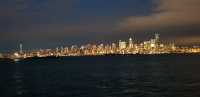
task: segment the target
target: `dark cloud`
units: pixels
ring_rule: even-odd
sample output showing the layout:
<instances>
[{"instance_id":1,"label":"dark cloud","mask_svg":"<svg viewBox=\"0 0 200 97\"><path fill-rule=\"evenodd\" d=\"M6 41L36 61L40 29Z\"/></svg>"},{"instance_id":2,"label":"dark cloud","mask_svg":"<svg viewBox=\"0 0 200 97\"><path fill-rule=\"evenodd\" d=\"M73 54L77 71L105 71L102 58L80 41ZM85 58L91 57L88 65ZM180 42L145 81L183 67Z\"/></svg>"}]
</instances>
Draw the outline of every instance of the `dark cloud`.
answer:
<instances>
[{"instance_id":1,"label":"dark cloud","mask_svg":"<svg viewBox=\"0 0 200 97\"><path fill-rule=\"evenodd\" d=\"M139 30L146 29L159 28L161 27L166 28L164 27L184 26L189 25L187 26L194 25L199 25L200 23L200 13L198 12L200 8L200 1L198 0L153 0L159 5L152 10L155 11L151 14L146 16L132 16L127 18L119 24L122 29L129 30Z\"/></svg>"}]
</instances>

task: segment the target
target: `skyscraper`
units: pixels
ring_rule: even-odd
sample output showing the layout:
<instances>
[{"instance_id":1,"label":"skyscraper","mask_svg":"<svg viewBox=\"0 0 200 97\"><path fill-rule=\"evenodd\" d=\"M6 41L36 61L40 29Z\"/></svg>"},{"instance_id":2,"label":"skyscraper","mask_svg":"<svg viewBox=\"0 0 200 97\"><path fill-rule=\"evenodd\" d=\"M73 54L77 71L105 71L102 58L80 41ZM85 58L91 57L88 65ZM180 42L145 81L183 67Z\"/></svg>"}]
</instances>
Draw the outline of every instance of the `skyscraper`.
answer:
<instances>
[{"instance_id":1,"label":"skyscraper","mask_svg":"<svg viewBox=\"0 0 200 97\"><path fill-rule=\"evenodd\" d=\"M20 46L20 51L19 51L21 55L23 52L23 46L21 42L19 46Z\"/></svg>"},{"instance_id":2,"label":"skyscraper","mask_svg":"<svg viewBox=\"0 0 200 97\"><path fill-rule=\"evenodd\" d=\"M126 42L124 41L119 40L119 48L121 49L125 49L126 47Z\"/></svg>"},{"instance_id":3,"label":"skyscraper","mask_svg":"<svg viewBox=\"0 0 200 97\"><path fill-rule=\"evenodd\" d=\"M129 48L133 48L133 42L132 38L129 38Z\"/></svg>"},{"instance_id":4,"label":"skyscraper","mask_svg":"<svg viewBox=\"0 0 200 97\"><path fill-rule=\"evenodd\" d=\"M155 40L154 38L155 42L155 49L158 50L160 46L160 37L158 33L155 34Z\"/></svg>"},{"instance_id":5,"label":"skyscraper","mask_svg":"<svg viewBox=\"0 0 200 97\"><path fill-rule=\"evenodd\" d=\"M155 39L157 43L159 41L160 35L156 33L155 35Z\"/></svg>"}]
</instances>

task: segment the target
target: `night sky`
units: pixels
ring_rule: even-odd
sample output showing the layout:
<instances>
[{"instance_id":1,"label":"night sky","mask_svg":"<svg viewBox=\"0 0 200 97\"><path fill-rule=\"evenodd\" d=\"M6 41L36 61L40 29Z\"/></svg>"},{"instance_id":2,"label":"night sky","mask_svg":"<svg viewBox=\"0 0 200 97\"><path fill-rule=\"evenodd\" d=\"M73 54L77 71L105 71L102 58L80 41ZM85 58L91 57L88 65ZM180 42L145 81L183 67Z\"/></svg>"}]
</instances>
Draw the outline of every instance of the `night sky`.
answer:
<instances>
[{"instance_id":1,"label":"night sky","mask_svg":"<svg viewBox=\"0 0 200 97\"><path fill-rule=\"evenodd\" d=\"M152 37L155 32L159 33L162 40L169 42L175 41L176 44L181 45L200 45L200 0L0 0L0 52L8 52L13 51L18 49L18 44L22 41L24 49L54 48L62 46L68 46L74 44L97 43L106 42L104 43L116 42L120 39L123 40L127 39L131 36L140 41L146 40Z\"/></svg>"}]
</instances>

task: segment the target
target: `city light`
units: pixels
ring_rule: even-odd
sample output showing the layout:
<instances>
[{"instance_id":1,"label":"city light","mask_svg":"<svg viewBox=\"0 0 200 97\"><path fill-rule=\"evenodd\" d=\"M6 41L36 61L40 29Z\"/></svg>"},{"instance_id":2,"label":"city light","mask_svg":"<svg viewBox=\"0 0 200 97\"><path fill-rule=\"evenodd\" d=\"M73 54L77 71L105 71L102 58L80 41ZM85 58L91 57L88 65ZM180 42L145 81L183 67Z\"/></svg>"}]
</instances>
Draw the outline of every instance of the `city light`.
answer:
<instances>
[{"instance_id":1,"label":"city light","mask_svg":"<svg viewBox=\"0 0 200 97\"><path fill-rule=\"evenodd\" d=\"M103 55L122 54L120 55L127 54L162 54L181 53L200 53L200 47L179 47L174 45L176 44L172 43L168 44L161 43L160 39L159 34L155 34L154 38L150 39L150 40L139 43L137 43L135 42L137 41L132 38L131 37L125 41L119 40L118 43L106 44L100 43L102 44L91 44L81 45L80 47L76 45L72 45L71 47L63 47L52 49L44 49L29 51L25 51L22 49L22 45L20 42L19 49L20 47L19 51L12 54L8 54L7 57L8 58L12 59L21 58L40 57L57 56L55 57L64 56L99 56ZM3 56L2 54L1 57Z\"/></svg>"}]
</instances>

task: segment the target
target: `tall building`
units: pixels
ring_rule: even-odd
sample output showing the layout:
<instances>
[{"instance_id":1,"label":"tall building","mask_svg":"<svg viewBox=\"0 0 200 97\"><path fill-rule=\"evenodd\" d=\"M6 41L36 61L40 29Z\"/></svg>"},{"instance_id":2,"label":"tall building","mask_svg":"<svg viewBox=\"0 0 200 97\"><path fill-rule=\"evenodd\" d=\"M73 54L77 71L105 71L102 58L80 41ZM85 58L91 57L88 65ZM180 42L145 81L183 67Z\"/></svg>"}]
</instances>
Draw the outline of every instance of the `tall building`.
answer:
<instances>
[{"instance_id":1,"label":"tall building","mask_svg":"<svg viewBox=\"0 0 200 97\"><path fill-rule=\"evenodd\" d=\"M133 48L133 42L132 38L129 38L129 48Z\"/></svg>"},{"instance_id":2,"label":"tall building","mask_svg":"<svg viewBox=\"0 0 200 97\"><path fill-rule=\"evenodd\" d=\"M126 42L124 41L119 40L119 49L125 49L126 47Z\"/></svg>"},{"instance_id":3,"label":"tall building","mask_svg":"<svg viewBox=\"0 0 200 97\"><path fill-rule=\"evenodd\" d=\"M115 49L116 48L116 44L114 43L112 43L112 49Z\"/></svg>"},{"instance_id":4,"label":"tall building","mask_svg":"<svg viewBox=\"0 0 200 97\"><path fill-rule=\"evenodd\" d=\"M159 41L160 35L156 33L155 35L155 39L157 43Z\"/></svg>"},{"instance_id":5,"label":"tall building","mask_svg":"<svg viewBox=\"0 0 200 97\"><path fill-rule=\"evenodd\" d=\"M160 46L159 47L160 43L160 35L156 33L155 36L155 40L154 38L155 42L155 46L156 50L158 50Z\"/></svg>"},{"instance_id":6,"label":"tall building","mask_svg":"<svg viewBox=\"0 0 200 97\"><path fill-rule=\"evenodd\" d=\"M21 55L23 52L23 46L21 42L19 46L20 46L20 51L19 51Z\"/></svg>"}]
</instances>

